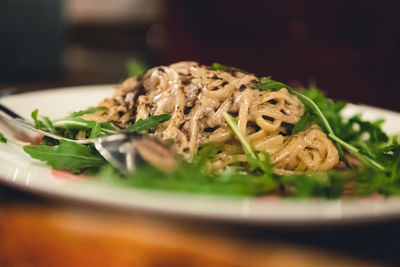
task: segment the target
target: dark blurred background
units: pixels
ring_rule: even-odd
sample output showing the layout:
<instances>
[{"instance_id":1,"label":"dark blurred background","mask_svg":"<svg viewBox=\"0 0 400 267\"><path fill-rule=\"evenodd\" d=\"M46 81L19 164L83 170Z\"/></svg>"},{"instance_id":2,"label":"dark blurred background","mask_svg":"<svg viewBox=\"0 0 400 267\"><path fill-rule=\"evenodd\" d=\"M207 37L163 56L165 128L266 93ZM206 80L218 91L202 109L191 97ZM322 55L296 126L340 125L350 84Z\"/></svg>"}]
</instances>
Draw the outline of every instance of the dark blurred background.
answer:
<instances>
[{"instance_id":1,"label":"dark blurred background","mask_svg":"<svg viewBox=\"0 0 400 267\"><path fill-rule=\"evenodd\" d=\"M126 77L126 63L129 58L139 58L150 66L184 60L195 60L205 64L217 62L238 67L260 75L272 75L274 79L305 84L314 81L333 98L374 105L400 111L400 20L399 15L400 5L398 1L331 1L291 0L273 1L205 0L199 1L122 0L0 0L0 94L57 86L108 83L118 83Z\"/></svg>"}]
</instances>

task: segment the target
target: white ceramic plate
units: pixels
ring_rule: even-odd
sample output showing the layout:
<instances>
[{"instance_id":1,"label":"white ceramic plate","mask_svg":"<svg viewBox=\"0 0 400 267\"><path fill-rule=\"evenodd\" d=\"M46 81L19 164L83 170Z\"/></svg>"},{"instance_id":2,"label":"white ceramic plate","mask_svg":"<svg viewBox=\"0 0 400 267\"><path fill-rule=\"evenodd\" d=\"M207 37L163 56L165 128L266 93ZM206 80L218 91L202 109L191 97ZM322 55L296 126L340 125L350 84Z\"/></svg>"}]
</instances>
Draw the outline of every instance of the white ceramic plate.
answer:
<instances>
[{"instance_id":1,"label":"white ceramic plate","mask_svg":"<svg viewBox=\"0 0 400 267\"><path fill-rule=\"evenodd\" d=\"M254 199L183 194L115 187L103 184L97 181L91 181L80 179L61 179L53 176L51 170L42 163L32 159L22 151L21 147L10 142L6 144L0 143L0 181L24 190L59 198L72 199L76 201L89 202L127 210L152 212L177 216L190 217L209 220L220 220L234 223L255 224L269 226L329 225L353 223L359 223L400 218L400 198L394 197L386 199L380 198L373 198L349 200L317 200L313 199L305 200L266 198ZM88 86L48 90L9 96L0 99L1 103L16 111L27 118L34 109L39 108L40 114L47 115L51 118L63 117L69 113L95 105L102 99L111 95L112 85L101 85L99 86ZM364 118L369 119L386 118L384 128L391 134L400 133L400 113L364 106L350 106L345 111L346 116L356 113L362 113Z\"/></svg>"}]
</instances>

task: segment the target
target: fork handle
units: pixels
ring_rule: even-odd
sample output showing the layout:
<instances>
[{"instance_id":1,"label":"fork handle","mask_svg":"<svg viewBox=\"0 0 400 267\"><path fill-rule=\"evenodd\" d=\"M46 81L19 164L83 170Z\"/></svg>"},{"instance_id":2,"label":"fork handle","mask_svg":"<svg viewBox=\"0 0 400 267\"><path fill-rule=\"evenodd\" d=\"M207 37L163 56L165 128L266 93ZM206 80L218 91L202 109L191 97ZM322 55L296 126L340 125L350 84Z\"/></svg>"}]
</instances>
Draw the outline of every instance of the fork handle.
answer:
<instances>
[{"instance_id":1,"label":"fork handle","mask_svg":"<svg viewBox=\"0 0 400 267\"><path fill-rule=\"evenodd\" d=\"M0 110L2 111L11 117L17 119L25 121L25 119L21 116L9 109L1 104L0 105Z\"/></svg>"},{"instance_id":2,"label":"fork handle","mask_svg":"<svg viewBox=\"0 0 400 267\"><path fill-rule=\"evenodd\" d=\"M4 106L0 103L0 125L5 134L11 136L15 139L20 140L18 141L28 142L32 144L38 144L43 136L46 135L43 131L36 129L35 128L32 123L27 120L13 111Z\"/></svg>"}]
</instances>

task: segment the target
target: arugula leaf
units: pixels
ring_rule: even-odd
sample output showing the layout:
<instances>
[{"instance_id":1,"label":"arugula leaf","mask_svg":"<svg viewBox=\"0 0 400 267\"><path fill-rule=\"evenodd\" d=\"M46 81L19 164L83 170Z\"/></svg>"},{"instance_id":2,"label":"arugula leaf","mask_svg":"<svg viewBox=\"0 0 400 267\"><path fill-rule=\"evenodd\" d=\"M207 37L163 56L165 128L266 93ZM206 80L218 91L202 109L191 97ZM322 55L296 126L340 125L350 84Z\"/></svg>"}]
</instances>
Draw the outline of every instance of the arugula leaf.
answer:
<instances>
[{"instance_id":1,"label":"arugula leaf","mask_svg":"<svg viewBox=\"0 0 400 267\"><path fill-rule=\"evenodd\" d=\"M97 138L102 136L101 128L100 123L96 122L94 128L93 126L90 132L89 138Z\"/></svg>"},{"instance_id":2,"label":"arugula leaf","mask_svg":"<svg viewBox=\"0 0 400 267\"><path fill-rule=\"evenodd\" d=\"M389 172L390 176L390 181L393 182L400 182L400 144L397 138L394 138L394 139L391 144L390 144L379 149L378 153L376 153L376 156L379 161L384 165L386 170Z\"/></svg>"},{"instance_id":3,"label":"arugula leaf","mask_svg":"<svg viewBox=\"0 0 400 267\"><path fill-rule=\"evenodd\" d=\"M246 74L250 73L246 71L241 69L230 66L228 66L218 63L213 63L212 65L207 68L209 69L219 71L229 72L229 73L233 74L235 72L241 72Z\"/></svg>"},{"instance_id":4,"label":"arugula leaf","mask_svg":"<svg viewBox=\"0 0 400 267\"><path fill-rule=\"evenodd\" d=\"M258 160L258 156L257 155L254 151L251 146L247 141L243 135L241 134L236 122L232 116L225 112L224 114L223 114L228 124L233 132L237 137L241 143L244 151L249 158L250 158L251 162Z\"/></svg>"},{"instance_id":5,"label":"arugula leaf","mask_svg":"<svg viewBox=\"0 0 400 267\"><path fill-rule=\"evenodd\" d=\"M44 116L43 115L41 120L38 115L39 110L37 109L35 109L31 114L31 116L34 121L35 128L51 133L55 134L56 132L51 120L47 117Z\"/></svg>"},{"instance_id":6,"label":"arugula leaf","mask_svg":"<svg viewBox=\"0 0 400 267\"><path fill-rule=\"evenodd\" d=\"M311 99L305 95L297 91L292 89L289 86L289 92L297 96L310 111L318 117L321 122L320 125L327 132L331 134L334 134L333 130L324 114L323 114L321 110L315 102Z\"/></svg>"},{"instance_id":7,"label":"arugula leaf","mask_svg":"<svg viewBox=\"0 0 400 267\"><path fill-rule=\"evenodd\" d=\"M238 172L232 169L228 169L220 174L206 172L196 163L190 163L186 161L181 161L178 168L172 172L163 172L151 165L140 168L133 174L129 173L122 180L119 173L114 169L108 166L104 167L100 172L100 176L102 181L110 184L128 187L142 188L154 190L164 190L189 193L204 194L215 194L237 196L255 196L263 194L275 188L276 184L270 177L262 176L257 176L250 174Z\"/></svg>"},{"instance_id":8,"label":"arugula leaf","mask_svg":"<svg viewBox=\"0 0 400 267\"><path fill-rule=\"evenodd\" d=\"M0 132L0 142L3 143L7 143L7 139L2 132L1 134Z\"/></svg>"},{"instance_id":9,"label":"arugula leaf","mask_svg":"<svg viewBox=\"0 0 400 267\"><path fill-rule=\"evenodd\" d=\"M267 153L263 153L264 159L265 160L261 160L257 153L256 153L246 139L241 133L237 125L237 123L232 116L225 112L224 114L223 114L228 124L233 132L239 140L241 143L244 151L247 156L249 164L255 169L259 168L260 169L267 175L272 173L272 167L269 162L269 158Z\"/></svg>"},{"instance_id":10,"label":"arugula leaf","mask_svg":"<svg viewBox=\"0 0 400 267\"><path fill-rule=\"evenodd\" d=\"M355 115L349 119L346 123L339 127L338 136L347 141L351 143L368 142L376 144L380 144L388 142L389 139L386 133L382 130L381 126L384 120L378 120L374 122L367 121L363 121L360 115ZM367 138L365 138L367 133Z\"/></svg>"},{"instance_id":11,"label":"arugula leaf","mask_svg":"<svg viewBox=\"0 0 400 267\"><path fill-rule=\"evenodd\" d=\"M76 130L72 129L71 129L66 125L64 125L64 133L62 135L63 137L71 139L74 139L76 135Z\"/></svg>"},{"instance_id":12,"label":"arugula leaf","mask_svg":"<svg viewBox=\"0 0 400 267\"><path fill-rule=\"evenodd\" d=\"M362 197L377 193L381 194L386 196L396 194L396 195L400 194L400 184L391 181L385 172L383 172L375 168L365 165L359 171L357 175L356 186L356 195Z\"/></svg>"},{"instance_id":13,"label":"arugula leaf","mask_svg":"<svg viewBox=\"0 0 400 267\"><path fill-rule=\"evenodd\" d=\"M208 162L210 162L215 159L216 156L219 149L220 149L221 145L220 143L207 143L199 148L197 155L193 158L192 162L196 164L200 169L204 169L206 166Z\"/></svg>"},{"instance_id":14,"label":"arugula leaf","mask_svg":"<svg viewBox=\"0 0 400 267\"><path fill-rule=\"evenodd\" d=\"M35 128L38 128L39 130L40 126L40 121L38 119L38 114L39 110L37 109L36 108L33 112L32 110L31 117L34 120Z\"/></svg>"},{"instance_id":15,"label":"arugula leaf","mask_svg":"<svg viewBox=\"0 0 400 267\"><path fill-rule=\"evenodd\" d=\"M38 109L34 110L31 114L32 119L34 120L35 128L54 134L61 136L66 138L75 139L77 134L82 131L86 131L86 136L91 138L95 138L106 135L111 134L119 132L112 126L110 122L103 122L99 123L94 121L89 121L82 118L80 116L104 109L104 107L94 107L86 110L75 112L64 118L51 121L48 117L42 116L39 119L38 113Z\"/></svg>"},{"instance_id":16,"label":"arugula leaf","mask_svg":"<svg viewBox=\"0 0 400 267\"><path fill-rule=\"evenodd\" d=\"M224 71L228 71L229 69L229 67L221 64L219 63L213 63L211 67L211 69L216 70Z\"/></svg>"},{"instance_id":17,"label":"arugula leaf","mask_svg":"<svg viewBox=\"0 0 400 267\"><path fill-rule=\"evenodd\" d=\"M105 107L100 106L96 107L92 107L85 110L83 110L71 113L68 117L79 117L86 114L91 114L97 111L102 110L106 110L107 108Z\"/></svg>"},{"instance_id":18,"label":"arugula leaf","mask_svg":"<svg viewBox=\"0 0 400 267\"><path fill-rule=\"evenodd\" d=\"M52 122L48 117L44 116L43 115L42 120L43 124L46 130L47 131L51 133L55 133L55 129Z\"/></svg>"},{"instance_id":19,"label":"arugula leaf","mask_svg":"<svg viewBox=\"0 0 400 267\"><path fill-rule=\"evenodd\" d=\"M340 113L347 104L347 103L340 101L334 101L331 99L326 97L324 93L316 88L315 85L311 85L311 87L307 89L301 89L300 92L306 96L314 102L319 108L330 124L332 129L335 129L335 135L342 137L340 134L341 128L343 124L343 119L340 115ZM315 123L319 125L323 124L315 114L310 114L313 115L309 117L309 124Z\"/></svg>"},{"instance_id":20,"label":"arugula leaf","mask_svg":"<svg viewBox=\"0 0 400 267\"><path fill-rule=\"evenodd\" d=\"M283 88L290 88L290 87L281 82L276 81L271 79L271 76L265 76L267 77L262 77L259 82L256 86L256 90L257 89L261 91L274 91L279 90Z\"/></svg>"},{"instance_id":21,"label":"arugula leaf","mask_svg":"<svg viewBox=\"0 0 400 267\"><path fill-rule=\"evenodd\" d=\"M313 123L313 121L311 112L307 109L306 109L300 119L294 126L292 130L292 134L296 134L305 130Z\"/></svg>"},{"instance_id":22,"label":"arugula leaf","mask_svg":"<svg viewBox=\"0 0 400 267\"><path fill-rule=\"evenodd\" d=\"M167 114L164 114L152 116L147 119L139 119L136 123L129 126L126 130L129 132L136 132L149 131L153 131L162 123L169 120L171 117L171 115L166 113Z\"/></svg>"},{"instance_id":23,"label":"arugula leaf","mask_svg":"<svg viewBox=\"0 0 400 267\"><path fill-rule=\"evenodd\" d=\"M132 58L127 61L126 66L127 72L129 77L139 76L145 72L147 68L146 64L142 61L138 59Z\"/></svg>"},{"instance_id":24,"label":"arugula leaf","mask_svg":"<svg viewBox=\"0 0 400 267\"><path fill-rule=\"evenodd\" d=\"M108 122L100 122L99 125L100 123L100 127L102 131L102 132L110 134L113 133L117 133L116 128L111 125L111 121L106 121Z\"/></svg>"},{"instance_id":25,"label":"arugula leaf","mask_svg":"<svg viewBox=\"0 0 400 267\"><path fill-rule=\"evenodd\" d=\"M47 131L49 129L46 126L46 125L42 120L37 117L39 117L38 115L39 111L40 110L36 109L31 113L31 117L34 121L35 128Z\"/></svg>"},{"instance_id":26,"label":"arugula leaf","mask_svg":"<svg viewBox=\"0 0 400 267\"><path fill-rule=\"evenodd\" d=\"M345 181L349 179L349 177L353 176L354 171L340 171L329 170L331 171L316 172L311 175L307 174L302 174L286 175L281 178L280 181L283 185L289 188L291 187L294 188L293 196L302 198L316 196L316 197L335 198L340 197L342 193L342 188Z\"/></svg>"},{"instance_id":27,"label":"arugula leaf","mask_svg":"<svg viewBox=\"0 0 400 267\"><path fill-rule=\"evenodd\" d=\"M98 127L100 128L100 132L97 137L99 137L104 135L117 133L116 129L112 126L110 122L101 122L99 123L94 121L90 121L83 119L79 117L66 117L68 118L59 119L54 121L53 124L56 129L59 130L58 134L62 136L65 136L67 131L76 130L84 130L88 131L88 132L93 130L93 128ZM64 132L59 132L62 130L64 130Z\"/></svg>"},{"instance_id":28,"label":"arugula leaf","mask_svg":"<svg viewBox=\"0 0 400 267\"><path fill-rule=\"evenodd\" d=\"M50 146L46 145L31 146L33 145L25 146L24 145L23 150L31 156L31 157L45 162L55 170L64 170L69 171L73 173L77 173L82 172L83 169L92 168L98 168L107 163L96 150L90 146L86 145L76 144L76 143L63 140L59 140L59 145Z\"/></svg>"}]
</instances>

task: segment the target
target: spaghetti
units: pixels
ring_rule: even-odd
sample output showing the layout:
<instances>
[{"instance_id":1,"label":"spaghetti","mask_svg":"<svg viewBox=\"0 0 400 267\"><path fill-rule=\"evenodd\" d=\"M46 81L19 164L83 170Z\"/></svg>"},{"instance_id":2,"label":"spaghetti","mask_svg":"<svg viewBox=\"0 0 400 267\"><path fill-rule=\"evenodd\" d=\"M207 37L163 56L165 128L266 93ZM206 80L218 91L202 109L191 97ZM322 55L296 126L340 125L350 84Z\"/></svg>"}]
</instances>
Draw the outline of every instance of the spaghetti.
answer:
<instances>
[{"instance_id":1,"label":"spaghetti","mask_svg":"<svg viewBox=\"0 0 400 267\"><path fill-rule=\"evenodd\" d=\"M247 159L239 143L231 133L223 115L226 112L237 118L239 130L248 140L256 150L268 153L276 173L300 172L331 169L339 161L338 153L335 147L322 131L315 125L297 134L292 134L293 125L299 121L304 111L304 106L297 97L289 93L286 88L271 92L255 90L254 86L260 80L255 76L233 68L225 71L212 69L194 62L181 62L166 66L155 67L149 70L142 76L129 78L120 85L115 88L113 96L102 101L99 105L107 108L106 112L95 120L112 120L114 124L123 129L140 119L145 119L151 116L166 113L171 113L171 119L164 123L152 134L161 140L174 139L173 149L179 154L190 160L197 152L201 145L211 142L219 142L223 144L212 166L217 169L223 169L232 164L246 163Z\"/></svg>"}]
</instances>

